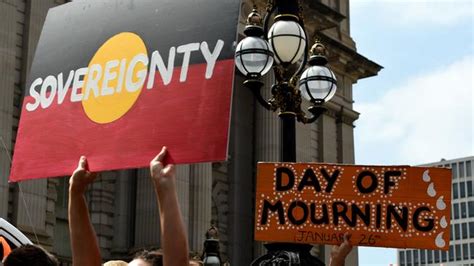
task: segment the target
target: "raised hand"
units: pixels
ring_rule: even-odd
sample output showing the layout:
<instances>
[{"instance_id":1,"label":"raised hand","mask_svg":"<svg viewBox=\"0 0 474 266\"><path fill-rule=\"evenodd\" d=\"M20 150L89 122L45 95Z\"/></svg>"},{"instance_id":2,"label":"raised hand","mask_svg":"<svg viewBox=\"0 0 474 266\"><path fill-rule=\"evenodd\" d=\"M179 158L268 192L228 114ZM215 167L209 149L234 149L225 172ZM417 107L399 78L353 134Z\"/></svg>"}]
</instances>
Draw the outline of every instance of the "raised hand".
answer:
<instances>
[{"instance_id":1,"label":"raised hand","mask_svg":"<svg viewBox=\"0 0 474 266\"><path fill-rule=\"evenodd\" d=\"M85 156L81 156L77 167L69 180L69 188L71 193L78 193L83 194L85 191L88 185L94 181L98 174L90 172L89 169L87 159Z\"/></svg>"},{"instance_id":2,"label":"raised hand","mask_svg":"<svg viewBox=\"0 0 474 266\"><path fill-rule=\"evenodd\" d=\"M351 251L353 246L350 242L350 239L351 235L345 232L344 237L344 241L341 245L332 247L331 255L330 266L344 266L345 260L347 256Z\"/></svg>"},{"instance_id":3,"label":"raised hand","mask_svg":"<svg viewBox=\"0 0 474 266\"><path fill-rule=\"evenodd\" d=\"M163 147L160 153L156 157L151 160L150 165L150 171L152 179L157 187L158 188L165 188L171 186L169 185L174 185L175 179L175 168L174 164L169 164L165 165L164 162L167 155L167 148Z\"/></svg>"}]
</instances>

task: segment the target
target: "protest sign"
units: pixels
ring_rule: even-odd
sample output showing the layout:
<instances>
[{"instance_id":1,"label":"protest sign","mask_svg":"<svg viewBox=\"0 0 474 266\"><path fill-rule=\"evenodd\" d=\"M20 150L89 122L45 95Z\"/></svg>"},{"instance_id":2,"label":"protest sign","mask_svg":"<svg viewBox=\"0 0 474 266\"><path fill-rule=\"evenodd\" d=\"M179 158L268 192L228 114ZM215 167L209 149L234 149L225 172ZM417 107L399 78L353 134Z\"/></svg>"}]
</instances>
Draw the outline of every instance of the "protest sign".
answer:
<instances>
[{"instance_id":1,"label":"protest sign","mask_svg":"<svg viewBox=\"0 0 474 266\"><path fill-rule=\"evenodd\" d=\"M255 229L255 239L262 241L304 243L337 244L341 243L345 232L352 234L351 241L354 245L448 250L450 236L451 170L446 168L397 166L365 166L309 163L259 163L257 174Z\"/></svg>"},{"instance_id":2,"label":"protest sign","mask_svg":"<svg viewBox=\"0 0 474 266\"><path fill-rule=\"evenodd\" d=\"M187 163L225 160L227 156L228 134L234 65L233 60L240 1L232 0L171 1L166 0L119 1L105 0L101 1L74 1L49 10L36 51L27 82L11 172L10 181L67 175L73 171L81 154L87 156L91 171L97 171L144 167L166 145L175 163Z\"/></svg>"}]
</instances>

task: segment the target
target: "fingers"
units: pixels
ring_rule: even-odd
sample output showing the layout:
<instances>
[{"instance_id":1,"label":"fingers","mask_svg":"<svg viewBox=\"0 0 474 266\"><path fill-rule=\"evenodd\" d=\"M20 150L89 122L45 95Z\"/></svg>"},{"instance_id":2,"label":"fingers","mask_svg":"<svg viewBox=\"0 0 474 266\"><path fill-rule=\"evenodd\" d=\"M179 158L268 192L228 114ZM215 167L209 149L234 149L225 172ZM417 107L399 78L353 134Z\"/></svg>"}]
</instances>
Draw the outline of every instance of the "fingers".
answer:
<instances>
[{"instance_id":1,"label":"fingers","mask_svg":"<svg viewBox=\"0 0 474 266\"><path fill-rule=\"evenodd\" d=\"M93 175L93 178L91 179L95 179L96 175L96 173L92 173L90 172L88 162L86 157L85 156L81 156L79 160L78 165L76 169L73 174L74 175L80 174L81 173L85 173L88 177L92 175Z\"/></svg>"},{"instance_id":2,"label":"fingers","mask_svg":"<svg viewBox=\"0 0 474 266\"><path fill-rule=\"evenodd\" d=\"M81 156L79 160L78 165L76 169L69 180L69 188L71 193L73 193L77 195L82 194L85 192L87 186L95 180L97 176L97 173L93 173L89 171L88 163L86 158L85 156Z\"/></svg>"},{"instance_id":3,"label":"fingers","mask_svg":"<svg viewBox=\"0 0 474 266\"><path fill-rule=\"evenodd\" d=\"M85 156L81 156L78 163L77 170L86 170L87 164L87 160Z\"/></svg>"},{"instance_id":4,"label":"fingers","mask_svg":"<svg viewBox=\"0 0 474 266\"><path fill-rule=\"evenodd\" d=\"M168 164L162 171L163 175L166 176L171 176L175 175L175 165L173 164Z\"/></svg>"},{"instance_id":5,"label":"fingers","mask_svg":"<svg viewBox=\"0 0 474 266\"><path fill-rule=\"evenodd\" d=\"M152 177L157 177L163 169L164 164L163 160L164 160L167 154L167 150L166 146L163 146L162 149L158 155L154 158L152 160L150 163L150 172Z\"/></svg>"},{"instance_id":6,"label":"fingers","mask_svg":"<svg viewBox=\"0 0 474 266\"><path fill-rule=\"evenodd\" d=\"M166 146L163 146L162 150L160 152L152 161L155 162L163 162L164 157L166 156L167 150Z\"/></svg>"}]
</instances>

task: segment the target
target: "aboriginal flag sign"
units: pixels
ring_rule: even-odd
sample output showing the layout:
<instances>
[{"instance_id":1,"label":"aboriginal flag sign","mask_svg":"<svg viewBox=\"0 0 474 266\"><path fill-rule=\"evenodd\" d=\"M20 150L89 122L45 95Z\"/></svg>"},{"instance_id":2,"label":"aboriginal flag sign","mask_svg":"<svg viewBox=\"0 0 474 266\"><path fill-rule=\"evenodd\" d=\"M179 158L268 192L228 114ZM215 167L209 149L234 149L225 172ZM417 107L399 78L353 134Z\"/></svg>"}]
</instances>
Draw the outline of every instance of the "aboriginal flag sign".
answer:
<instances>
[{"instance_id":1,"label":"aboriginal flag sign","mask_svg":"<svg viewBox=\"0 0 474 266\"><path fill-rule=\"evenodd\" d=\"M109 1L76 1L51 9L48 13L35 54L27 83L12 167L10 181L59 176L70 174L82 154L88 157L91 171L97 171L144 167L166 144L175 163L186 163L225 160L227 155L229 121L234 69L233 57L240 5L238 0L180 0Z\"/></svg>"}]
</instances>

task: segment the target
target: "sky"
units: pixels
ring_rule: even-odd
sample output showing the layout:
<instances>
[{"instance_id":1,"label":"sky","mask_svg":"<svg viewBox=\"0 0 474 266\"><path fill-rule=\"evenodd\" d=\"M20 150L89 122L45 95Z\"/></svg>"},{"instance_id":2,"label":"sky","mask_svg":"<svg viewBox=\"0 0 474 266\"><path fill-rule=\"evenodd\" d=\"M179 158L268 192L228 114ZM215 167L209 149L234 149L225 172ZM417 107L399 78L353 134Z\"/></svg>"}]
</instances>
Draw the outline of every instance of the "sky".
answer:
<instances>
[{"instance_id":1,"label":"sky","mask_svg":"<svg viewBox=\"0 0 474 266\"><path fill-rule=\"evenodd\" d=\"M474 91L474 1L468 0L350 0L350 13L351 35L355 42L359 53L384 67L377 76L360 80L353 86L354 109L361 113L355 124L355 136L356 164L378 164L391 165L402 164L415 165L439 161L443 158L447 160L474 155L474 112L473 107ZM396 262L396 250L384 248L359 248L359 266L388 265Z\"/></svg>"}]
</instances>

